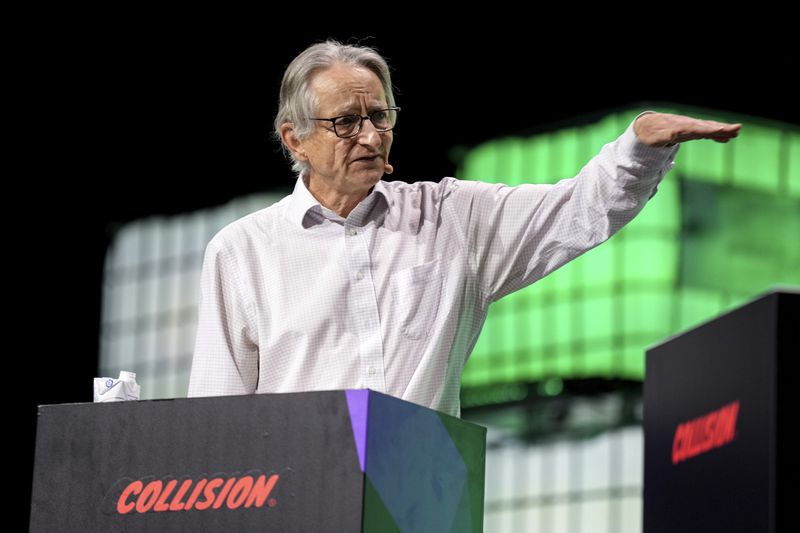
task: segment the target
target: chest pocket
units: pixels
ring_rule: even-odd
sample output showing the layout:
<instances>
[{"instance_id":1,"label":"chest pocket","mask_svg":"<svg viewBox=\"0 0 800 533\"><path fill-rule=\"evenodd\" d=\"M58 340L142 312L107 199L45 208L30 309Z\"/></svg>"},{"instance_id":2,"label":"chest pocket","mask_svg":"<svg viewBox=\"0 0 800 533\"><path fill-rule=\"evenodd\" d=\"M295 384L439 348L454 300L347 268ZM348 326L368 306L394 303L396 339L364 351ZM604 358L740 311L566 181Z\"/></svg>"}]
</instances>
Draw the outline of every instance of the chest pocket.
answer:
<instances>
[{"instance_id":1,"label":"chest pocket","mask_svg":"<svg viewBox=\"0 0 800 533\"><path fill-rule=\"evenodd\" d=\"M402 270L392 275L392 290L403 334L410 339L422 339L429 333L437 314L440 302L443 285L443 276L440 259Z\"/></svg>"}]
</instances>

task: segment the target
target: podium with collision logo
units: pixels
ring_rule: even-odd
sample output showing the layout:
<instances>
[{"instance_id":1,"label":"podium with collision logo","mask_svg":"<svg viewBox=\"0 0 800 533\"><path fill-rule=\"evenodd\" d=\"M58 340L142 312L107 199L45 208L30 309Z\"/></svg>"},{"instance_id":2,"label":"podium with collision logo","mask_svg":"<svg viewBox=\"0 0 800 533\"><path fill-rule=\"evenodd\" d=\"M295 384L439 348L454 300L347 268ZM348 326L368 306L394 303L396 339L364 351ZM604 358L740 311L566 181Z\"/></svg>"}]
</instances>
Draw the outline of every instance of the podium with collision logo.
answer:
<instances>
[{"instance_id":1,"label":"podium with collision logo","mask_svg":"<svg viewBox=\"0 0 800 533\"><path fill-rule=\"evenodd\" d=\"M789 503L797 486L795 450L790 441L798 406L798 360L800 353L800 292L774 291L649 349L644 387L644 533L676 532L775 532L780 521L790 516Z\"/></svg>"},{"instance_id":2,"label":"podium with collision logo","mask_svg":"<svg viewBox=\"0 0 800 533\"><path fill-rule=\"evenodd\" d=\"M105 403L47 405L39 407L30 531L202 532L387 532L396 531L481 532L483 523L486 428L369 389Z\"/></svg>"}]
</instances>

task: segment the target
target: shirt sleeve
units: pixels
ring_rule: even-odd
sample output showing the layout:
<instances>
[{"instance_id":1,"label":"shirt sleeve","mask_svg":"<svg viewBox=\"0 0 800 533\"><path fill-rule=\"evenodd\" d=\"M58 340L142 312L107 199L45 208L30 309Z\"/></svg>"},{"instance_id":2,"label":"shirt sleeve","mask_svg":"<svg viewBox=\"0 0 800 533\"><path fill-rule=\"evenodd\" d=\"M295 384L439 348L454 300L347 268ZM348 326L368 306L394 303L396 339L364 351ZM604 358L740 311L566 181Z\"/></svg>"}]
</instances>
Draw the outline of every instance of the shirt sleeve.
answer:
<instances>
[{"instance_id":1,"label":"shirt sleeve","mask_svg":"<svg viewBox=\"0 0 800 533\"><path fill-rule=\"evenodd\" d=\"M634 119L624 133L614 141L604 145L599 154L590 160L575 177L562 180L555 184L525 184L514 187L473 181L452 180L450 205L463 232L473 270L488 302L495 301L512 292L529 285L606 240L631 220L657 191L658 183L673 166L679 144L669 147L652 147L640 142L633 131ZM647 110L636 117L652 112Z\"/></svg>"},{"instance_id":2,"label":"shirt sleeve","mask_svg":"<svg viewBox=\"0 0 800 533\"><path fill-rule=\"evenodd\" d=\"M206 249L201 276L198 326L188 392L188 397L234 395L254 393L257 389L259 366L259 353L254 322L255 313L252 301L246 300L246 294L236 268L234 258L217 239L212 239Z\"/></svg>"}]
</instances>

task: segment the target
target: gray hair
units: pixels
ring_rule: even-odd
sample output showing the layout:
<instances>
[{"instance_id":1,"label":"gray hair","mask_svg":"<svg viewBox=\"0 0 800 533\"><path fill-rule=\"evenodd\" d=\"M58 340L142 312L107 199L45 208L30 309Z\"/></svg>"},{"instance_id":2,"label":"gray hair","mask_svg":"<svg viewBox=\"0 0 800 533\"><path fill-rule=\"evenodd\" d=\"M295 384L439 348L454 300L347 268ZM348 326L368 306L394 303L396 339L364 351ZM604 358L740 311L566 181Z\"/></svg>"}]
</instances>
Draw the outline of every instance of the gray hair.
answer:
<instances>
[{"instance_id":1,"label":"gray hair","mask_svg":"<svg viewBox=\"0 0 800 533\"><path fill-rule=\"evenodd\" d=\"M381 83L386 97L388 106L393 107L395 103L388 64L384 58L373 48L355 45L345 45L333 39L308 47L292 61L285 71L281 85L278 111L274 123L274 136L281 145L285 155L292 160L292 170L300 177L309 167L308 162L297 160L285 144L280 134L280 126L288 122L294 123L294 135L299 139L304 139L313 132L314 122L309 118L315 116L319 103L318 99L310 87L311 78L318 72L333 67L336 63L363 67L374 73Z\"/></svg>"}]
</instances>

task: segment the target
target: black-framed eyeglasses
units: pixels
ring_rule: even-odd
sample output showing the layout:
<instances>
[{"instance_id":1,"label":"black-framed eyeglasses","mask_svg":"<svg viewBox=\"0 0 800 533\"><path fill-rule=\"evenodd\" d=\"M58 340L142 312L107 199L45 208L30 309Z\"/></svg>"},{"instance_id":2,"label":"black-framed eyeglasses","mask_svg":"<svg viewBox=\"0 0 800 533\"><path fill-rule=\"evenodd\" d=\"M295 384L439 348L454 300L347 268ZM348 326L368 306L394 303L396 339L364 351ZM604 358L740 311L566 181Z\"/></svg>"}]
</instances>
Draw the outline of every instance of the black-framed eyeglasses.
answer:
<instances>
[{"instance_id":1,"label":"black-framed eyeglasses","mask_svg":"<svg viewBox=\"0 0 800 533\"><path fill-rule=\"evenodd\" d=\"M332 122L335 135L341 138L347 138L359 135L364 119L369 119L378 132L385 132L393 129L396 123L398 113L401 107L391 107L389 108L372 111L367 116L363 116L356 114L340 116L329 118L311 118L311 120L324 121Z\"/></svg>"}]
</instances>

